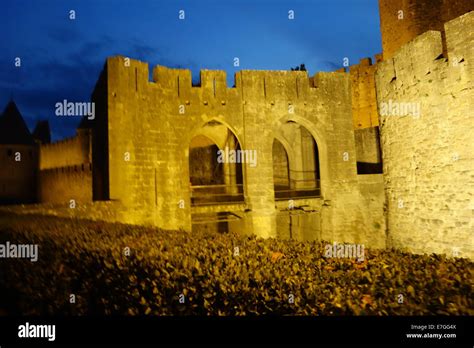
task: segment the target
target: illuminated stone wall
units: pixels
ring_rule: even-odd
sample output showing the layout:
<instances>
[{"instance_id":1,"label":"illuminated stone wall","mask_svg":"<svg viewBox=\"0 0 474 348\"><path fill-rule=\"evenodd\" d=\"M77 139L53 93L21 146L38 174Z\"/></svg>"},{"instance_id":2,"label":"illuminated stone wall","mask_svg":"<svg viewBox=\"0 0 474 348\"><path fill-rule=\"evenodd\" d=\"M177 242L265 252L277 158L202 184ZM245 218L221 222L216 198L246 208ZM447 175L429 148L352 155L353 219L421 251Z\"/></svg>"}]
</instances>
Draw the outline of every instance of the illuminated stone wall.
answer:
<instances>
[{"instance_id":1,"label":"illuminated stone wall","mask_svg":"<svg viewBox=\"0 0 474 348\"><path fill-rule=\"evenodd\" d=\"M41 170L39 173L38 201L45 203L63 203L68 206L73 199L75 203L88 203L92 202L92 180L91 163L87 164L68 166Z\"/></svg>"},{"instance_id":2,"label":"illuminated stone wall","mask_svg":"<svg viewBox=\"0 0 474 348\"><path fill-rule=\"evenodd\" d=\"M363 129L378 126L377 102L375 88L375 77L376 65L373 65L370 58L365 58L360 60L360 63L349 68L349 72L351 81L352 99L352 109L355 129Z\"/></svg>"},{"instance_id":3,"label":"illuminated stone wall","mask_svg":"<svg viewBox=\"0 0 474 348\"><path fill-rule=\"evenodd\" d=\"M54 168L70 166L75 165L79 165L92 162L91 153L91 143L90 132L86 129L79 129L76 136L62 140L53 143L41 144L40 149L39 168L40 170Z\"/></svg>"},{"instance_id":4,"label":"illuminated stone wall","mask_svg":"<svg viewBox=\"0 0 474 348\"><path fill-rule=\"evenodd\" d=\"M69 204L70 200L78 202L92 202L92 145L91 132L87 129L78 129L76 136L53 143L47 144L41 144L39 148L39 166L37 192L37 201L44 203L60 203Z\"/></svg>"},{"instance_id":5,"label":"illuminated stone wall","mask_svg":"<svg viewBox=\"0 0 474 348\"><path fill-rule=\"evenodd\" d=\"M349 68L349 73L351 81L352 107L353 122L354 120L356 154L358 165L358 174L366 174L381 173L381 158L379 138L379 120L375 82L375 73L377 65L372 63L370 58L360 59L360 63ZM376 55L376 62L381 62L381 55Z\"/></svg>"},{"instance_id":6,"label":"illuminated stone wall","mask_svg":"<svg viewBox=\"0 0 474 348\"><path fill-rule=\"evenodd\" d=\"M376 76L377 93L381 117L380 128L388 211L388 234L391 245L408 249L417 252L432 252L474 257L474 181L474 145L472 134L474 127L474 11L447 23L445 27L448 57L444 58L441 32L430 31L418 37L397 51L393 57L379 64Z\"/></svg>"},{"instance_id":7,"label":"illuminated stone wall","mask_svg":"<svg viewBox=\"0 0 474 348\"><path fill-rule=\"evenodd\" d=\"M374 66L368 58L350 68L349 72L318 73L313 78L300 71L240 71L235 76L235 87L227 88L225 71L202 70L199 86L192 86L190 70L155 67L150 82L148 64L123 57L109 57L91 98L97 104L92 136L83 130L76 138L40 147L40 201L60 203L63 215L159 226L163 228L192 230L191 216L198 214L218 217L231 209L240 218L228 223L228 230L268 237L291 238L363 243L368 246L405 248L412 251L473 257L474 145L472 139L474 100L474 12L469 13L442 26L443 21L465 12L472 4L472 0L379 0L384 53ZM226 206L191 206L190 151L201 148L191 146L192 140L200 136L206 137L220 149L239 143L242 150L257 152L257 165L242 164L244 202ZM284 176L288 165L289 177L305 180L314 176L315 163L310 161L313 145L308 136L317 142L321 196L293 201L275 200L275 175L283 186L288 181ZM380 164L383 158L383 174L358 175L356 163ZM224 184L236 182L236 166L223 165ZM80 206L73 211L64 204L77 197ZM198 229L220 230L223 225L203 224ZM204 152L195 157L198 162L212 156ZM2 175L12 175L11 169L3 168ZM403 10L404 20L397 19L398 10ZM17 192L27 192L25 187L15 186ZM204 176L210 171L198 165ZM20 182L32 182L30 175ZM280 145L273 151L275 138Z\"/></svg>"},{"instance_id":8,"label":"illuminated stone wall","mask_svg":"<svg viewBox=\"0 0 474 348\"><path fill-rule=\"evenodd\" d=\"M321 221L321 238L328 240L370 242L381 238L372 238L374 234L384 236L383 227L375 229L365 221L366 211L357 176L353 122L351 107L350 77L343 73L319 73L310 79L305 72L275 71L242 71L235 74L235 88L227 88L225 71L202 70L200 86L192 86L190 71L157 66L153 71L153 82L148 81L149 71L146 63L119 57L109 58L93 95L99 112L94 138L107 139L108 155L97 155L107 159L105 169L94 174L94 180L105 184L97 195L112 200L119 200L125 205L135 207L138 213L126 217L126 222L151 224L170 229L191 229L189 170L189 143L211 121L223 124L235 135L243 150L256 151L258 160L254 167L247 163L243 164L246 228L263 237L277 236L276 217L279 210L275 208L272 146L275 138L287 122L294 122L307 129L316 141L319 150L322 202L316 221ZM371 213L382 216L382 208ZM384 247L382 240L377 246Z\"/></svg>"}]
</instances>

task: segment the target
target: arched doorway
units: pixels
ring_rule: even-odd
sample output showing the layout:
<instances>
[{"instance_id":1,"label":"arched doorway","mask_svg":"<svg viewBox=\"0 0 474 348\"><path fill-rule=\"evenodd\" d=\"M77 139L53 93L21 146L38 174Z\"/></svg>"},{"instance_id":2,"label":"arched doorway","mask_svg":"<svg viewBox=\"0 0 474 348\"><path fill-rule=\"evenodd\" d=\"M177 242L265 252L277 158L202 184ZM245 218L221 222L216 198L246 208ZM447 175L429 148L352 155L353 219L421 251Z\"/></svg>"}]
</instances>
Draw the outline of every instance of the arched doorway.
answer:
<instances>
[{"instance_id":1,"label":"arched doorway","mask_svg":"<svg viewBox=\"0 0 474 348\"><path fill-rule=\"evenodd\" d=\"M192 138L189 148L189 166L191 193L191 205L223 204L240 202L244 202L243 187L243 183L242 164L238 155L241 151L240 145L235 135L224 125L218 122L209 122Z\"/></svg>"},{"instance_id":2,"label":"arched doorway","mask_svg":"<svg viewBox=\"0 0 474 348\"><path fill-rule=\"evenodd\" d=\"M208 186L223 185L225 181L224 178L223 164L218 162L217 160L219 148L212 140L207 137L202 135L198 135L191 140L189 152L190 180L192 187L201 186Z\"/></svg>"},{"instance_id":3,"label":"arched doorway","mask_svg":"<svg viewBox=\"0 0 474 348\"><path fill-rule=\"evenodd\" d=\"M287 199L305 197L319 197L321 193L320 177L319 151L316 141L309 131L303 126L295 122L289 121L282 125L278 132L278 138L275 139L273 145L273 166L275 199Z\"/></svg>"}]
</instances>

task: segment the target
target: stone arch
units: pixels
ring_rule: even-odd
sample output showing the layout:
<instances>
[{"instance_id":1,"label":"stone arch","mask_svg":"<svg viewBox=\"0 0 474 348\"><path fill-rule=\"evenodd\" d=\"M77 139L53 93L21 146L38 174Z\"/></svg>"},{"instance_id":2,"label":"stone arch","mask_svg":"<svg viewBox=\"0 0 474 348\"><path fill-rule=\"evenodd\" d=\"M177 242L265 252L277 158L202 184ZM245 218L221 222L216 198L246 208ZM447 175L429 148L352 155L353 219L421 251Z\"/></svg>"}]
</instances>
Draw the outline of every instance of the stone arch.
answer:
<instances>
[{"instance_id":1,"label":"stone arch","mask_svg":"<svg viewBox=\"0 0 474 348\"><path fill-rule=\"evenodd\" d=\"M290 163L291 163L293 159L293 154L291 150L291 147L287 140L280 134L276 133L278 134L275 134L274 139L278 140L281 143L285 150L288 157L289 164Z\"/></svg>"},{"instance_id":2,"label":"stone arch","mask_svg":"<svg viewBox=\"0 0 474 348\"><path fill-rule=\"evenodd\" d=\"M243 141L243 137L241 133L237 131L237 129L228 123L223 116L218 116L214 117L207 117L203 120L197 123L192 129L186 139L186 144L188 145L185 149L186 151L186 155L188 155L187 149L188 151L189 145L192 140L195 136L200 134L205 126L210 123L215 122L219 123L226 127L236 138L241 147L245 149L245 145Z\"/></svg>"},{"instance_id":3,"label":"stone arch","mask_svg":"<svg viewBox=\"0 0 474 348\"><path fill-rule=\"evenodd\" d=\"M325 197L329 190L329 168L327 140L324 130L324 125L316 118L314 122L296 114L288 114L288 115L279 119L275 124L273 130L274 138L278 135L280 130L283 125L289 122L294 122L302 126L310 133L317 145L319 164L320 186L320 193L321 197Z\"/></svg>"},{"instance_id":4,"label":"stone arch","mask_svg":"<svg viewBox=\"0 0 474 348\"><path fill-rule=\"evenodd\" d=\"M289 149L283 144L281 140L275 137L273 141L272 155L273 159L273 177L274 189L276 193L278 187L289 189L291 185L290 176L290 156L288 153Z\"/></svg>"},{"instance_id":5,"label":"stone arch","mask_svg":"<svg viewBox=\"0 0 474 348\"><path fill-rule=\"evenodd\" d=\"M189 148L189 156L188 160L189 172L189 179L191 187L198 186L203 186L224 185L225 177L223 169L223 165L217 162L218 151L222 151L222 146L220 146L211 138L206 135L197 134L191 141Z\"/></svg>"},{"instance_id":6,"label":"stone arch","mask_svg":"<svg viewBox=\"0 0 474 348\"><path fill-rule=\"evenodd\" d=\"M233 157L226 157L227 152L240 150L242 147L237 136L228 124L222 122L218 119L213 118L201 123L200 127L195 128L190 134L188 145L185 149L189 167L189 175L191 187L191 202L194 203L199 200L203 203L228 203L236 201L243 201L244 179L243 167L241 163L237 163L226 160ZM204 180L200 183L192 180L195 174L194 170L196 161L208 173L201 176L209 180ZM192 143L198 138L207 138L208 142L197 145ZM210 164L213 168L206 168L205 163L214 162ZM216 173L223 176L214 178L210 176ZM199 157L195 158L197 152ZM202 152L199 147L203 148Z\"/></svg>"}]
</instances>

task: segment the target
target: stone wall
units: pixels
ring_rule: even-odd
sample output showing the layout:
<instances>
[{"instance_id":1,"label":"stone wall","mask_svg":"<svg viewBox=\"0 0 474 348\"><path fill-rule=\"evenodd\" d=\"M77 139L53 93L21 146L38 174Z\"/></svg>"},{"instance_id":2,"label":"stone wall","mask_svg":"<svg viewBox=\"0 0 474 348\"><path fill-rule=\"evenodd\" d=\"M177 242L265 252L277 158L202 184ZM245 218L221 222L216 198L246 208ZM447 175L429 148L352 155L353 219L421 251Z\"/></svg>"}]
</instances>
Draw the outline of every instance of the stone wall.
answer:
<instances>
[{"instance_id":1,"label":"stone wall","mask_svg":"<svg viewBox=\"0 0 474 348\"><path fill-rule=\"evenodd\" d=\"M363 129L355 130L355 140L357 155L357 162L370 163L381 163L381 154L379 140L379 127L372 127Z\"/></svg>"},{"instance_id":2,"label":"stone wall","mask_svg":"<svg viewBox=\"0 0 474 348\"><path fill-rule=\"evenodd\" d=\"M322 209L323 200L319 198L308 198L292 202L291 209L287 201L276 201L277 215L277 238L282 239L311 240L321 241L324 238L322 234L321 207Z\"/></svg>"},{"instance_id":3,"label":"stone wall","mask_svg":"<svg viewBox=\"0 0 474 348\"><path fill-rule=\"evenodd\" d=\"M388 209L388 234L390 245L416 252L432 252L463 256L474 257L474 205L474 143L471 136L474 124L474 11L445 24L447 58L443 57L442 33L434 31L426 32L401 48L390 58L379 64L376 76L376 83L379 106L381 139L383 152L384 178Z\"/></svg>"},{"instance_id":4,"label":"stone wall","mask_svg":"<svg viewBox=\"0 0 474 348\"><path fill-rule=\"evenodd\" d=\"M108 157L102 164L108 166L99 173L94 172L94 179L105 184L102 189L109 198L135 208L136 213L127 216L124 222L149 223L168 229L182 228L191 231L189 168L189 143L210 122L217 122L227 127L236 137L243 150L256 151L258 159L256 167L245 163L243 169L246 212L246 228L263 237L277 236L273 175L273 141L287 122L294 122L304 127L316 141L320 163L321 193L325 208L321 215L321 237L327 240L362 240L361 236L369 235L372 227L364 221L364 208L360 194L356 166L356 156L351 103L350 76L343 73L319 73L310 79L305 72L275 71L240 71L235 75L235 88L227 88L225 72L203 70L199 87L191 84L191 71L158 66L153 71L153 82L148 81L149 71L146 63L114 56L108 59L94 94L97 110L107 110L96 117L94 136L107 141Z\"/></svg>"},{"instance_id":5,"label":"stone wall","mask_svg":"<svg viewBox=\"0 0 474 348\"><path fill-rule=\"evenodd\" d=\"M354 125L354 129L357 163L357 170L359 174L368 174L381 173L382 168L378 127L379 121L375 83L375 77L376 65L373 65L370 58L365 58L360 60L359 64L350 67L349 72L351 83L352 105L352 112ZM381 55L377 55L376 58L377 63L381 61Z\"/></svg>"},{"instance_id":6,"label":"stone wall","mask_svg":"<svg viewBox=\"0 0 474 348\"><path fill-rule=\"evenodd\" d=\"M5 203L9 204L22 202L23 203L30 203L36 201L36 184L38 160L38 148L34 145L26 145L17 144L13 145L0 145L0 203Z\"/></svg>"},{"instance_id":7,"label":"stone wall","mask_svg":"<svg viewBox=\"0 0 474 348\"><path fill-rule=\"evenodd\" d=\"M66 203L73 199L78 202L92 202L92 135L90 130L86 129L78 129L75 137L69 138L50 144L41 144L39 152L39 166L37 192L37 201L43 203Z\"/></svg>"},{"instance_id":8,"label":"stone wall","mask_svg":"<svg viewBox=\"0 0 474 348\"><path fill-rule=\"evenodd\" d=\"M33 213L44 212L56 215L160 226L166 229L221 230L224 225L206 221L191 221L199 215L221 218L235 213L235 218L225 222L225 227L232 231L256 234L260 236L362 243L372 247L394 247L422 253L443 253L474 258L474 144L471 133L474 128L474 11L444 23L473 8L474 0L379 0L384 53L375 66L366 58L348 72L319 73L312 77L298 71L240 71L235 76L235 87L227 88L225 71L202 70L199 86L192 85L191 71L158 66L153 69L153 81L149 81L149 66L145 63L118 57L108 58L93 94L96 110L92 135L81 129L75 138L40 147L39 197L41 201L55 203L13 210ZM243 183L245 203L200 207L191 205L190 158L206 159L206 153L193 157L191 142L199 136L207 137L220 148L230 145L257 152L257 165L242 164L243 181L230 166L223 166L225 184ZM275 200L274 184L289 170L291 179L299 172L314 172L318 160L321 194L318 198L297 199L290 210L290 200ZM22 184L34 182L36 165L31 161L22 162L22 167L13 167L6 156L8 148L0 147L1 175L7 185L0 187L2 199L11 188L21 194L35 191ZM313 139L317 155L314 163L306 167L299 162L312 155ZM383 160L383 174L359 175L371 173ZM69 199L78 201L78 208L69 208ZM274 151L275 138L280 143L278 151ZM108 202L90 202L92 198Z\"/></svg>"},{"instance_id":9,"label":"stone wall","mask_svg":"<svg viewBox=\"0 0 474 348\"><path fill-rule=\"evenodd\" d=\"M48 203L67 203L71 200L78 202L84 203L92 201L92 177L91 164L78 165L58 168L44 169L39 172L39 179L38 198L39 202Z\"/></svg>"},{"instance_id":10,"label":"stone wall","mask_svg":"<svg viewBox=\"0 0 474 348\"><path fill-rule=\"evenodd\" d=\"M371 241L370 245L378 248L386 248L386 232L387 228L386 223L385 207L386 199L384 189L384 179L382 174L372 174L370 175L358 175L360 198L362 205L366 208L363 212L364 215L363 220L368 224L367 233L369 233L360 240L369 240Z\"/></svg>"},{"instance_id":11,"label":"stone wall","mask_svg":"<svg viewBox=\"0 0 474 348\"><path fill-rule=\"evenodd\" d=\"M464 14L474 10L474 0L379 0L380 17L383 49L383 59L391 59L395 53L401 47L423 33L430 30L444 31L444 23ZM402 11L403 18L400 18L401 13L398 11Z\"/></svg>"},{"instance_id":12,"label":"stone wall","mask_svg":"<svg viewBox=\"0 0 474 348\"><path fill-rule=\"evenodd\" d=\"M123 206L120 202L112 201L100 201L96 202L83 203L79 202L73 209L69 203L70 202L58 203L48 203L21 205L0 206L0 211L2 212L25 215L37 215L54 216L66 218L83 219L98 221L116 222L123 220L123 215L127 213L126 207Z\"/></svg>"},{"instance_id":13,"label":"stone wall","mask_svg":"<svg viewBox=\"0 0 474 348\"><path fill-rule=\"evenodd\" d=\"M370 58L365 58L360 60L360 63L349 68L349 73L351 82L352 100L352 111L354 123L354 129L364 129L378 126L377 102L375 88L375 77L376 65L373 65ZM380 61L381 56L377 56L377 62Z\"/></svg>"},{"instance_id":14,"label":"stone wall","mask_svg":"<svg viewBox=\"0 0 474 348\"><path fill-rule=\"evenodd\" d=\"M380 138L379 127L370 127L372 128L357 129L354 131L355 139L357 162L357 170L358 174L378 174L382 173L382 159L380 143Z\"/></svg>"},{"instance_id":15,"label":"stone wall","mask_svg":"<svg viewBox=\"0 0 474 348\"><path fill-rule=\"evenodd\" d=\"M88 164L92 162L92 154L91 133L86 129L79 129L76 136L53 143L44 144L40 145L39 166L40 170L53 168L64 167L75 165Z\"/></svg>"}]
</instances>

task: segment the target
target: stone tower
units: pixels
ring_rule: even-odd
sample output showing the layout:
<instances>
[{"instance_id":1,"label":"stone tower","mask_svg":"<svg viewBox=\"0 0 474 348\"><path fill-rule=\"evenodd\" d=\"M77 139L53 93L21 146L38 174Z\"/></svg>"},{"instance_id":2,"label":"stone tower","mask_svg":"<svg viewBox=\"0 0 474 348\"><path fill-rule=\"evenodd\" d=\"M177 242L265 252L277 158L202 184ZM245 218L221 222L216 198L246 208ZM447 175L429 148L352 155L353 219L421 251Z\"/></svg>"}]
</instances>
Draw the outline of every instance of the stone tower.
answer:
<instances>
[{"instance_id":1,"label":"stone tower","mask_svg":"<svg viewBox=\"0 0 474 348\"><path fill-rule=\"evenodd\" d=\"M38 150L33 138L27 126L14 101L12 99L8 104L0 118L0 203L21 203L34 202L36 198L36 175L38 163Z\"/></svg>"},{"instance_id":2,"label":"stone tower","mask_svg":"<svg viewBox=\"0 0 474 348\"><path fill-rule=\"evenodd\" d=\"M443 41L445 41L444 28L445 23L466 13L474 10L474 0L379 0L379 5L381 28L383 51L383 58L386 59L392 58L395 52L402 46L425 32L430 30L441 31L443 34Z\"/></svg>"}]
</instances>

